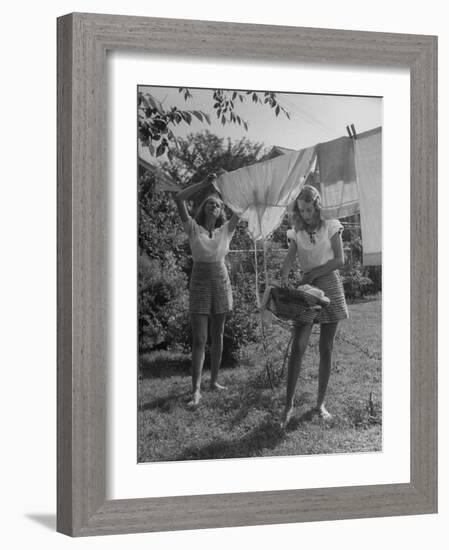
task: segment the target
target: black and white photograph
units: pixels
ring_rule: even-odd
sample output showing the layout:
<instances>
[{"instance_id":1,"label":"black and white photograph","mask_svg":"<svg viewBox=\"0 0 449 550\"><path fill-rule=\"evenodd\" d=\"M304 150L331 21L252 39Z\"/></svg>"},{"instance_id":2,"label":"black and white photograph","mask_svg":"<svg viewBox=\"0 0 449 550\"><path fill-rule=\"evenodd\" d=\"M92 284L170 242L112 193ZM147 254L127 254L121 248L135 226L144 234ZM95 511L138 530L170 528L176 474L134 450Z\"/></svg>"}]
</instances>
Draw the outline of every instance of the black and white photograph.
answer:
<instances>
[{"instance_id":1,"label":"black and white photograph","mask_svg":"<svg viewBox=\"0 0 449 550\"><path fill-rule=\"evenodd\" d=\"M382 452L382 97L273 91L154 86L143 84L137 88L138 236L138 366L137 457L138 463L238 458Z\"/></svg>"},{"instance_id":2,"label":"black and white photograph","mask_svg":"<svg viewBox=\"0 0 449 550\"><path fill-rule=\"evenodd\" d=\"M449 145L445 127L449 89L449 42L444 3L431 0L421 7L381 0L370 8L362 2L215 2L170 0L166 2L63 1L7 3L1 37L4 54L2 66L3 209L1 218L5 264L2 274L2 364L6 377L2 399L2 538L5 548L73 549L74 543L93 550L135 548L198 550L272 550L284 545L336 550L379 550L398 540L408 550L444 547L449 517L447 409L444 398L449 381L443 350L448 293L438 288L439 275L446 272L445 207L449 198L449 168L442 159Z\"/></svg>"}]
</instances>

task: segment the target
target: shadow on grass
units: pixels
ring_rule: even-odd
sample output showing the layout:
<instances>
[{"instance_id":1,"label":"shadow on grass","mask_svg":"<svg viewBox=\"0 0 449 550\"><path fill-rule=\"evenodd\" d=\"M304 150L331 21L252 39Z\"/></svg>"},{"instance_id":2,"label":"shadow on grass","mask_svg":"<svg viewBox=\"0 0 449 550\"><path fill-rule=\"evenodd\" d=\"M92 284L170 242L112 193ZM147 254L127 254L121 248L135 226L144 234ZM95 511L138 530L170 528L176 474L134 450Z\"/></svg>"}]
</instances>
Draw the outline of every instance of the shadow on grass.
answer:
<instances>
[{"instance_id":1,"label":"shadow on grass","mask_svg":"<svg viewBox=\"0 0 449 550\"><path fill-rule=\"evenodd\" d=\"M139 375L140 379L157 378L167 378L173 376L185 374L189 374L191 363L190 357L184 354L166 351L155 351L157 352L144 353L139 356Z\"/></svg>"},{"instance_id":2,"label":"shadow on grass","mask_svg":"<svg viewBox=\"0 0 449 550\"><path fill-rule=\"evenodd\" d=\"M173 407L181 402L186 401L191 393L187 392L178 393L176 392L144 403L139 406L139 411L157 410L161 412L167 413L172 411Z\"/></svg>"},{"instance_id":3,"label":"shadow on grass","mask_svg":"<svg viewBox=\"0 0 449 550\"><path fill-rule=\"evenodd\" d=\"M184 450L180 455L176 457L176 461L185 460L197 460L229 458L236 458L262 456L262 450L269 449L275 449L279 443L285 436L278 423L271 420L263 422L244 436L237 439L231 440L220 438L204 446L197 445L193 445Z\"/></svg>"},{"instance_id":4,"label":"shadow on grass","mask_svg":"<svg viewBox=\"0 0 449 550\"><path fill-rule=\"evenodd\" d=\"M218 407L225 412L233 412L231 423L231 428L241 424L250 413L255 410L263 410L274 416L274 405L272 395L256 389L250 388L240 394L237 394L218 404Z\"/></svg>"},{"instance_id":5,"label":"shadow on grass","mask_svg":"<svg viewBox=\"0 0 449 550\"><path fill-rule=\"evenodd\" d=\"M311 408L306 411L298 418L293 418L289 425L290 430L291 429L295 429L299 427L303 423L312 421L316 415L316 412L314 408Z\"/></svg>"},{"instance_id":6,"label":"shadow on grass","mask_svg":"<svg viewBox=\"0 0 449 550\"><path fill-rule=\"evenodd\" d=\"M315 407L314 407L305 411L301 416L292 418L287 426L286 431L293 431L297 429L305 423L312 422L317 422L323 424L325 424L330 427L334 426L335 422L335 418L333 417L329 419L322 419L319 415Z\"/></svg>"}]
</instances>

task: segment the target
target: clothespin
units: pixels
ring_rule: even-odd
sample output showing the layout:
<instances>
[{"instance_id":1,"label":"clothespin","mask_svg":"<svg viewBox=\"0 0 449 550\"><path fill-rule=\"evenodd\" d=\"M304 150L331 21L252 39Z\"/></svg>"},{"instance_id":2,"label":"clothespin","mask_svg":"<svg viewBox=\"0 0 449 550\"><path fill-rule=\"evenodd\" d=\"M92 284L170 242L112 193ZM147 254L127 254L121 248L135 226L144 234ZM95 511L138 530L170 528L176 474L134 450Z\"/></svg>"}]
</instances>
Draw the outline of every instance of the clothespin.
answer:
<instances>
[{"instance_id":1,"label":"clothespin","mask_svg":"<svg viewBox=\"0 0 449 550\"><path fill-rule=\"evenodd\" d=\"M357 139L357 135L356 133L354 124L349 125L346 128L348 134L351 139Z\"/></svg>"}]
</instances>

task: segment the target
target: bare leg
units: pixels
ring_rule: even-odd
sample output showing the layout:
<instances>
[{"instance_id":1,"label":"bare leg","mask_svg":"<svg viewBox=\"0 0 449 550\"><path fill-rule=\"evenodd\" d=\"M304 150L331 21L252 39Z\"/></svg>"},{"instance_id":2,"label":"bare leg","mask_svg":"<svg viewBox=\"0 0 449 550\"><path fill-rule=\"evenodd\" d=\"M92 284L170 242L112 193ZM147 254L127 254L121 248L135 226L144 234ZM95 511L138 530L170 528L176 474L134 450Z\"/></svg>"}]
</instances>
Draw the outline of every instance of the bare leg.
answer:
<instances>
[{"instance_id":1,"label":"bare leg","mask_svg":"<svg viewBox=\"0 0 449 550\"><path fill-rule=\"evenodd\" d=\"M207 340L207 336L208 316L200 314L191 314L192 336L193 343L192 344L192 399L188 405L195 406L198 404L201 397L201 376L203 367L205 351L205 347Z\"/></svg>"},{"instance_id":2,"label":"bare leg","mask_svg":"<svg viewBox=\"0 0 449 550\"><path fill-rule=\"evenodd\" d=\"M225 387L217 383L218 373L222 357L223 343L223 337L226 314L219 314L211 316L211 373L210 388L217 390L225 389Z\"/></svg>"},{"instance_id":3,"label":"bare leg","mask_svg":"<svg viewBox=\"0 0 449 550\"><path fill-rule=\"evenodd\" d=\"M324 400L331 371L333 345L337 329L338 323L321 324L319 349L320 353L319 376L318 384L317 409L322 418L331 418L330 414L327 410L324 404Z\"/></svg>"},{"instance_id":4,"label":"bare leg","mask_svg":"<svg viewBox=\"0 0 449 550\"><path fill-rule=\"evenodd\" d=\"M293 337L290 356L288 365L287 384L286 399L284 415L282 423L282 427L286 427L291 417L293 410L293 399L302 361L303 356L306 350L308 342L312 330L313 324L301 325L295 327Z\"/></svg>"}]
</instances>

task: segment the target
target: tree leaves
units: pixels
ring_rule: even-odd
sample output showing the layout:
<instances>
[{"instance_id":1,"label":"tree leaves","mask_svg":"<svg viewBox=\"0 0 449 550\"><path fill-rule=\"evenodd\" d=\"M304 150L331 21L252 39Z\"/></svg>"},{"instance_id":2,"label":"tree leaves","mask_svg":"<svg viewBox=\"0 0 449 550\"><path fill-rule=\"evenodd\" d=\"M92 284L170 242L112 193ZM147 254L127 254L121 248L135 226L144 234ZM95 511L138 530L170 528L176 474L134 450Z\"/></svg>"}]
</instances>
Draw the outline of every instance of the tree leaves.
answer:
<instances>
[{"instance_id":1,"label":"tree leaves","mask_svg":"<svg viewBox=\"0 0 449 550\"><path fill-rule=\"evenodd\" d=\"M188 88L179 88L178 90L179 92L184 94L184 98L186 102L188 99L193 97Z\"/></svg>"},{"instance_id":2,"label":"tree leaves","mask_svg":"<svg viewBox=\"0 0 449 550\"><path fill-rule=\"evenodd\" d=\"M211 125L210 114L199 110L182 110L174 106L167 109L151 93L138 92L138 134L140 142L148 147L151 155L158 157L170 152L170 145L177 147L176 137L172 127L182 123L191 125L194 120L198 123ZM215 111L217 119L223 126L227 124L238 124L248 131L249 125L236 111L234 102L238 99L242 104L249 97L252 103L266 105L273 109L276 117L282 112L290 120L290 115L286 109L278 103L276 94L272 92L243 91L215 89L212 93L212 105L211 110ZM189 89L181 87L177 89L184 97L185 101L194 97Z\"/></svg>"},{"instance_id":3,"label":"tree leaves","mask_svg":"<svg viewBox=\"0 0 449 550\"><path fill-rule=\"evenodd\" d=\"M181 115L184 120L185 121L190 125L192 121L192 117L190 113L186 111L180 111Z\"/></svg>"},{"instance_id":4,"label":"tree leaves","mask_svg":"<svg viewBox=\"0 0 449 550\"><path fill-rule=\"evenodd\" d=\"M167 123L165 120L161 119L154 119L152 123L153 128L162 133L166 130L167 124Z\"/></svg>"},{"instance_id":5,"label":"tree leaves","mask_svg":"<svg viewBox=\"0 0 449 550\"><path fill-rule=\"evenodd\" d=\"M201 122L203 122L203 116L201 112L199 111L192 111L192 114Z\"/></svg>"}]
</instances>

